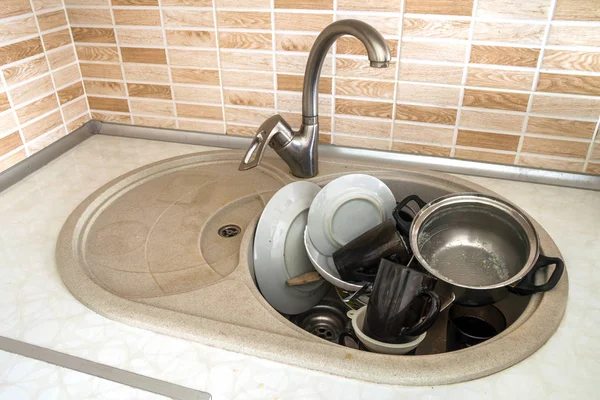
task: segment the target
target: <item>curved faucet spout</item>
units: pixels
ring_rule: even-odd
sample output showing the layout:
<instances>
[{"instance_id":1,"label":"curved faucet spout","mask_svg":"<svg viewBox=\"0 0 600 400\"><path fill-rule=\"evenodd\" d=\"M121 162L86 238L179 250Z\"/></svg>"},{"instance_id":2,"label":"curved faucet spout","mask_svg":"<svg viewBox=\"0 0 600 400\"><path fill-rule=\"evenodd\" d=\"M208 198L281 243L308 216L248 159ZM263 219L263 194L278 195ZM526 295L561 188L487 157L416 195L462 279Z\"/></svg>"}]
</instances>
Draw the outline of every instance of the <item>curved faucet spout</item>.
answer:
<instances>
[{"instance_id":1,"label":"curved faucet spout","mask_svg":"<svg viewBox=\"0 0 600 400\"><path fill-rule=\"evenodd\" d=\"M313 125L318 114L318 87L322 66L328 51L332 45L340 36L349 35L356 37L363 43L366 48L371 67L380 68L388 67L391 59L391 53L386 41L380 33L370 25L361 21L348 19L335 22L326 27L319 35L315 41L310 52L305 71L303 90L302 114L304 123Z\"/></svg>"}]
</instances>

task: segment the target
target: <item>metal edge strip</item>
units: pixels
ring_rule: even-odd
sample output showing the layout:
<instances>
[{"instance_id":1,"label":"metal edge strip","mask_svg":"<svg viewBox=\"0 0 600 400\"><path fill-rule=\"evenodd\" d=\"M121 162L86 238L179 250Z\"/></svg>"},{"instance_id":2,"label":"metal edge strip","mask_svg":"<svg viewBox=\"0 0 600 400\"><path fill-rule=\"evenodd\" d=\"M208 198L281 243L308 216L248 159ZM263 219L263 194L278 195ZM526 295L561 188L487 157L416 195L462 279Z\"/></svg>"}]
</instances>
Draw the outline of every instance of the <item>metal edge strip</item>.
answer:
<instances>
[{"instance_id":1,"label":"metal edge strip","mask_svg":"<svg viewBox=\"0 0 600 400\"><path fill-rule=\"evenodd\" d=\"M449 158L419 155L330 145L319 145L319 152L322 156L351 161L383 163L387 165L423 168L442 172L485 177L575 188L600 191L600 176L585 174L490 163ZM237 149L247 149L252 138L228 135L136 126L101 122L99 134L172 142L228 148Z\"/></svg>"},{"instance_id":2,"label":"metal edge strip","mask_svg":"<svg viewBox=\"0 0 600 400\"><path fill-rule=\"evenodd\" d=\"M139 389L144 391L158 394L169 398L185 400L191 399L202 400L211 400L212 396L208 393L160 380L102 364L66 354L42 347L0 336L0 350L16 354L87 374Z\"/></svg>"},{"instance_id":3,"label":"metal edge strip","mask_svg":"<svg viewBox=\"0 0 600 400\"><path fill-rule=\"evenodd\" d=\"M36 153L30 156L6 170L0 173L0 193L32 173L39 169L77 145L99 132L101 124L97 121L90 120L79 128Z\"/></svg>"}]
</instances>

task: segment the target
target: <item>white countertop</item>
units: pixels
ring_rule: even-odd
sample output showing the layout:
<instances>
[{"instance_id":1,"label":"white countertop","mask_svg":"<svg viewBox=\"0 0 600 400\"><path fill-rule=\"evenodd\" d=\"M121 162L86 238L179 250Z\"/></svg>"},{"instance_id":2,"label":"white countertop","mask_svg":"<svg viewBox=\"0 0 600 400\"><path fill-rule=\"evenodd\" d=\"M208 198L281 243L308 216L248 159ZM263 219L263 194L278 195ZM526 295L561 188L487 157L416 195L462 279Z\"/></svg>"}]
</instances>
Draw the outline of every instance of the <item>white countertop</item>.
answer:
<instances>
[{"instance_id":1,"label":"white countertop","mask_svg":"<svg viewBox=\"0 0 600 400\"><path fill-rule=\"evenodd\" d=\"M77 205L100 186L130 170L169 157L213 149L198 146L96 135L0 194L0 335L210 393L215 400L232 399L370 399L426 398L433 399L490 397L496 399L537 398L584 399L597 397L597 378L600 372L600 265L600 192L463 176L508 198L535 218L550 234L563 254L569 275L570 290L566 314L558 330L544 346L529 358L502 372L477 380L453 385L430 387L405 387L378 385L338 377L222 350L124 325L100 316L79 303L63 285L55 267L54 248L58 234L65 220ZM0 375L17 359L0 353Z\"/></svg>"}]
</instances>

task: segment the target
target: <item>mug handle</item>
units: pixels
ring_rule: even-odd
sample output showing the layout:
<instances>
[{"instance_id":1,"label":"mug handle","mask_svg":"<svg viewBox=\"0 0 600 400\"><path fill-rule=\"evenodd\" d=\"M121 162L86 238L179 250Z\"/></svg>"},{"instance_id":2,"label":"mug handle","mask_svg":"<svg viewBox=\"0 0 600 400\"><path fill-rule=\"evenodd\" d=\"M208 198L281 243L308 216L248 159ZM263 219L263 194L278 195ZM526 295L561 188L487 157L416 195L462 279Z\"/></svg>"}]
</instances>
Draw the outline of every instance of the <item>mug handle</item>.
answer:
<instances>
[{"instance_id":1,"label":"mug handle","mask_svg":"<svg viewBox=\"0 0 600 400\"><path fill-rule=\"evenodd\" d=\"M564 263L562 259L555 257L548 257L540 254L535 264L525 277L513 287L508 287L509 291L515 294L523 296L551 290L556 286L562 276L564 269ZM551 266L555 264L555 268L551 276L546 283L539 285L535 285L535 276L540 269Z\"/></svg>"},{"instance_id":2,"label":"mug handle","mask_svg":"<svg viewBox=\"0 0 600 400\"><path fill-rule=\"evenodd\" d=\"M397 228L400 233L408 237L410 230L410 228L412 221L406 221L401 217L400 212L407 204L413 201L420 207L418 208L423 208L427 203L420 198L419 196L415 195L411 195L401 200L403 201L398 202L392 213L392 215L396 223Z\"/></svg>"},{"instance_id":3,"label":"mug handle","mask_svg":"<svg viewBox=\"0 0 600 400\"><path fill-rule=\"evenodd\" d=\"M418 296L429 297L431 301L431 306L426 316L419 322L412 327L405 328L401 331L400 335L416 336L420 335L429 329L433 324L437 318L440 312L441 308L441 302L437 293L428 289L421 289L418 294Z\"/></svg>"}]
</instances>

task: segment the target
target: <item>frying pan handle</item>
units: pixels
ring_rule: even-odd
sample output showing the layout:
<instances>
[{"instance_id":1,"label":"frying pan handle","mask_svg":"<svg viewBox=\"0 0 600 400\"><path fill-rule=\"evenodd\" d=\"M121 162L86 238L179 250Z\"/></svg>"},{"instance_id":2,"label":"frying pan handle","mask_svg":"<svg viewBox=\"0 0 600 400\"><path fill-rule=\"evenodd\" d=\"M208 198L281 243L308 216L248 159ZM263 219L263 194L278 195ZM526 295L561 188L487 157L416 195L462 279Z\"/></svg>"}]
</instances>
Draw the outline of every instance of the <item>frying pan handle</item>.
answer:
<instances>
[{"instance_id":1,"label":"frying pan handle","mask_svg":"<svg viewBox=\"0 0 600 400\"><path fill-rule=\"evenodd\" d=\"M441 302L437 293L428 289L421 289L417 296L428 297L431 301L431 305L427 314L423 319L412 327L402 329L400 336L416 336L420 335L429 329L433 324L436 320L440 312L441 308Z\"/></svg>"},{"instance_id":2,"label":"frying pan handle","mask_svg":"<svg viewBox=\"0 0 600 400\"><path fill-rule=\"evenodd\" d=\"M392 215L396 223L397 228L400 233L405 236L409 236L410 228L412 221L408 221L404 219L401 215L401 210L409 204L412 200L420 207L418 208L423 208L427 203L420 198L419 196L415 195L411 195L398 202L393 211Z\"/></svg>"},{"instance_id":3,"label":"frying pan handle","mask_svg":"<svg viewBox=\"0 0 600 400\"><path fill-rule=\"evenodd\" d=\"M529 273L518 283L513 287L508 286L508 290L513 293L519 295L530 295L535 293L548 291L554 288L558 283L564 271L564 263L562 259L555 257L548 257L540 254L535 264ZM551 266L555 264L555 268L551 276L546 283L539 285L535 285L535 276L540 269Z\"/></svg>"}]
</instances>

